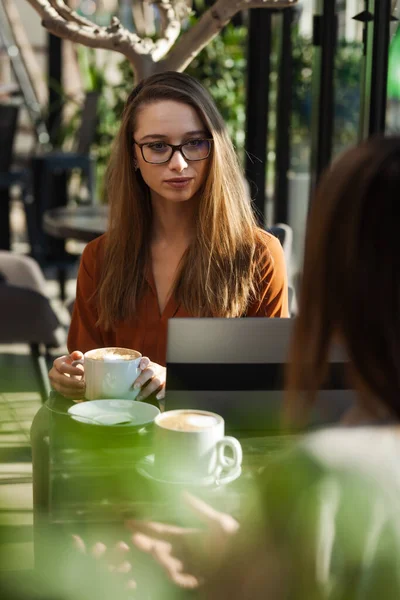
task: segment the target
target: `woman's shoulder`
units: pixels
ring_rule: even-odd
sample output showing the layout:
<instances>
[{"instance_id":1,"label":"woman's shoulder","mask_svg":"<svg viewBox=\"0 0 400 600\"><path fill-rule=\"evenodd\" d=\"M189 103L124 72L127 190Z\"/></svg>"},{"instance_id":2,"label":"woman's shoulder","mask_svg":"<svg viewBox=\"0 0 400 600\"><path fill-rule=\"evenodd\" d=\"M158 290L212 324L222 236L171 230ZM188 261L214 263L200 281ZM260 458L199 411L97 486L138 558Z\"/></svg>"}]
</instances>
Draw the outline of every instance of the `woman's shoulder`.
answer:
<instances>
[{"instance_id":1,"label":"woman's shoulder","mask_svg":"<svg viewBox=\"0 0 400 600\"><path fill-rule=\"evenodd\" d=\"M103 261L105 246L105 234L103 234L86 245L83 251L80 264L79 276L81 283L86 280L90 282L90 285L97 285L100 277Z\"/></svg>"},{"instance_id":2,"label":"woman's shoulder","mask_svg":"<svg viewBox=\"0 0 400 600\"><path fill-rule=\"evenodd\" d=\"M342 427L326 429L306 436L300 443L300 448L324 467L338 471L350 471L372 476L379 479L395 479L400 489L400 432L395 427L387 426L363 426L359 427Z\"/></svg>"},{"instance_id":3,"label":"woman's shoulder","mask_svg":"<svg viewBox=\"0 0 400 600\"><path fill-rule=\"evenodd\" d=\"M284 264L284 252L281 243L277 237L264 229L257 228L256 235L256 253L261 264L277 268L281 268L282 264Z\"/></svg>"},{"instance_id":4,"label":"woman's shoulder","mask_svg":"<svg viewBox=\"0 0 400 600\"><path fill-rule=\"evenodd\" d=\"M276 471L280 476L285 473L293 472L302 473L302 477L298 477L298 482L301 487L312 481L322 480L327 476L340 479L356 477L361 480L378 482L381 489L388 487L400 491L400 430L389 426L363 426L359 427L333 427L306 434L283 446L286 451L277 453L276 458L273 462L275 469L270 471L269 475ZM267 473L266 482L270 479Z\"/></svg>"},{"instance_id":5,"label":"woman's shoulder","mask_svg":"<svg viewBox=\"0 0 400 600\"><path fill-rule=\"evenodd\" d=\"M260 248L270 248L274 249L282 247L280 242L278 238L274 235L268 231L259 227L258 226L256 230L257 236L257 246Z\"/></svg>"},{"instance_id":6,"label":"woman's shoulder","mask_svg":"<svg viewBox=\"0 0 400 600\"><path fill-rule=\"evenodd\" d=\"M90 242L86 245L83 251L82 256L82 262L87 263L93 262L97 263L99 259L103 260L106 238L106 234L103 234Z\"/></svg>"},{"instance_id":7,"label":"woman's shoulder","mask_svg":"<svg viewBox=\"0 0 400 600\"><path fill-rule=\"evenodd\" d=\"M400 433L393 427L364 427L344 428L338 427L304 435L270 459L258 481L260 510L269 512L271 521L282 515L292 514L302 522L304 510L310 511L316 524L323 516L334 524L339 510L345 516L337 524L342 533L337 536L346 547L350 529L355 534L362 530L367 534L372 528L375 508L379 509L382 522L391 526L398 521L398 500L400 492ZM396 526L395 544L400 550L400 528Z\"/></svg>"},{"instance_id":8,"label":"woman's shoulder","mask_svg":"<svg viewBox=\"0 0 400 600\"><path fill-rule=\"evenodd\" d=\"M284 290L287 295L287 268L283 249L280 240L272 234L260 228L257 228L256 237L255 259L261 282L268 282L269 286L272 283L278 293Z\"/></svg>"}]
</instances>

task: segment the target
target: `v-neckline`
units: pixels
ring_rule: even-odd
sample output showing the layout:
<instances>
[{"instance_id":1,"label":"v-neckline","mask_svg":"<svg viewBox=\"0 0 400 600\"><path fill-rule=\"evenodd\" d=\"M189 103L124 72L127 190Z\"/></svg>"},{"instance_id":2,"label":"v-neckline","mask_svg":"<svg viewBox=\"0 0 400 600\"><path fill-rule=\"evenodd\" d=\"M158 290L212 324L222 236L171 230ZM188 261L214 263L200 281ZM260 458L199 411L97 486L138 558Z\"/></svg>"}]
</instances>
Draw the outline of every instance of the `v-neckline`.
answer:
<instances>
[{"instance_id":1,"label":"v-neckline","mask_svg":"<svg viewBox=\"0 0 400 600\"><path fill-rule=\"evenodd\" d=\"M179 305L176 301L173 293L170 294L164 308L161 313L158 297L153 271L151 265L148 265L146 271L145 277L147 282L149 285L151 290L154 295L158 310L159 320L172 318L175 315L179 308Z\"/></svg>"}]
</instances>

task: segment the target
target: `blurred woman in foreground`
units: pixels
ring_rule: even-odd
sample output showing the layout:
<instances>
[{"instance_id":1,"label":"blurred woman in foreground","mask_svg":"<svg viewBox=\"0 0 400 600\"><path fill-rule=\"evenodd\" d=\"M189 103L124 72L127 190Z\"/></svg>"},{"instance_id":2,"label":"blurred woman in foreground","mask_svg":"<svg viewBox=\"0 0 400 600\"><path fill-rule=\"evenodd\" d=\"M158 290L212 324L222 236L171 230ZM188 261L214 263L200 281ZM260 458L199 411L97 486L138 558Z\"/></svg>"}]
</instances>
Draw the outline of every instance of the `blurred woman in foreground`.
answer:
<instances>
[{"instance_id":1,"label":"blurred woman in foreground","mask_svg":"<svg viewBox=\"0 0 400 600\"><path fill-rule=\"evenodd\" d=\"M267 472L261 484L260 509L266 515L272 531L278 531L297 552L299 540L314 559L307 566L313 569L319 592L326 598L400 598L400 431L398 425L400 418L400 266L398 205L400 185L400 138L376 137L347 152L337 160L321 180L312 208L307 234L299 313L294 332L287 384L286 418L293 424L305 424L328 371L328 354L333 342L342 344L349 358L349 377L357 395L357 402L345 423L357 426L324 430L305 437L298 451L286 464L286 477L277 471ZM304 555L292 555L295 565L301 565ZM281 504L274 509L271 498L280 498ZM289 523L283 517L291 514Z\"/></svg>"},{"instance_id":2,"label":"blurred woman in foreground","mask_svg":"<svg viewBox=\"0 0 400 600\"><path fill-rule=\"evenodd\" d=\"M186 535L185 551L180 550L184 533L175 531L168 539L169 552L165 554L166 531L148 524L134 523L132 539L136 546L152 554L178 585L185 575L196 574L191 586L199 584L205 598L268 598L357 600L400 597L400 429L400 292L399 218L395 216L400 195L400 138L377 138L366 142L344 154L323 177L313 203L307 235L299 314L293 338L285 418L293 425L305 424L328 370L328 353L333 340L343 345L350 359L350 376L357 395L357 403L351 415L351 423L360 427L344 427L321 431L304 437L296 449L283 459L269 464L260 478L258 500L240 525L225 527L227 516L211 509L213 526L208 528L208 555L193 547L187 551L190 535ZM204 517L210 507L190 502L195 513Z\"/></svg>"},{"instance_id":3,"label":"blurred woman in foreground","mask_svg":"<svg viewBox=\"0 0 400 600\"><path fill-rule=\"evenodd\" d=\"M357 415L353 421L400 420L400 265L398 208L400 179L400 138L381 138L377 137L345 153L323 177L313 203L307 235L299 317L295 328L288 379L288 415L292 418L304 420L327 373L329 350L334 338L344 345L350 359L352 382L358 393ZM306 396L300 390L307 390Z\"/></svg>"}]
</instances>

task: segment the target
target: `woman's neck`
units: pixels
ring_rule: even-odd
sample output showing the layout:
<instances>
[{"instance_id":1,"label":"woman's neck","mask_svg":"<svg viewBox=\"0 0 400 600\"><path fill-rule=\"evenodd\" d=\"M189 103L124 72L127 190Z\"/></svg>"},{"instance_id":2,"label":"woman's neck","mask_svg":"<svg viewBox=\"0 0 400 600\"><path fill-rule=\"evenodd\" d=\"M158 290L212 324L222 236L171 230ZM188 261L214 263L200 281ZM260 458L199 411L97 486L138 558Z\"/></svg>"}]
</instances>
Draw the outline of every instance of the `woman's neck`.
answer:
<instances>
[{"instance_id":1,"label":"woman's neck","mask_svg":"<svg viewBox=\"0 0 400 600\"><path fill-rule=\"evenodd\" d=\"M182 243L189 244L194 234L195 222L195 203L189 202L175 203L162 201L152 200L153 217L152 224L152 244L163 243L171 244Z\"/></svg>"}]
</instances>

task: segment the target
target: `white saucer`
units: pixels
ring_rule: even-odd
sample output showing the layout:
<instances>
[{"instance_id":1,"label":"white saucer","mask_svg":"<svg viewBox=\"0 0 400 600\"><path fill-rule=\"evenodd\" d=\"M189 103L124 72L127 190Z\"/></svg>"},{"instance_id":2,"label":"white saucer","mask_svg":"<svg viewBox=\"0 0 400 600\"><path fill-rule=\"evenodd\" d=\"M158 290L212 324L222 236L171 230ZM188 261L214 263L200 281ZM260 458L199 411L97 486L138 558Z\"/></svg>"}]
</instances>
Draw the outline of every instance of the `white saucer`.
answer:
<instances>
[{"instance_id":1,"label":"white saucer","mask_svg":"<svg viewBox=\"0 0 400 600\"><path fill-rule=\"evenodd\" d=\"M68 412L73 419L82 423L95 426L102 426L123 428L130 427L141 427L154 421L155 417L160 413L159 409L153 405L132 400L104 399L87 401L75 404L68 409Z\"/></svg>"},{"instance_id":2,"label":"white saucer","mask_svg":"<svg viewBox=\"0 0 400 600\"><path fill-rule=\"evenodd\" d=\"M210 476L196 481L179 481L163 479L155 475L154 454L150 454L139 460L135 467L139 474L150 480L157 483L188 487L218 487L227 483L230 483L238 478L241 474L241 466L229 477L229 481L223 481L217 482L214 476Z\"/></svg>"}]
</instances>

